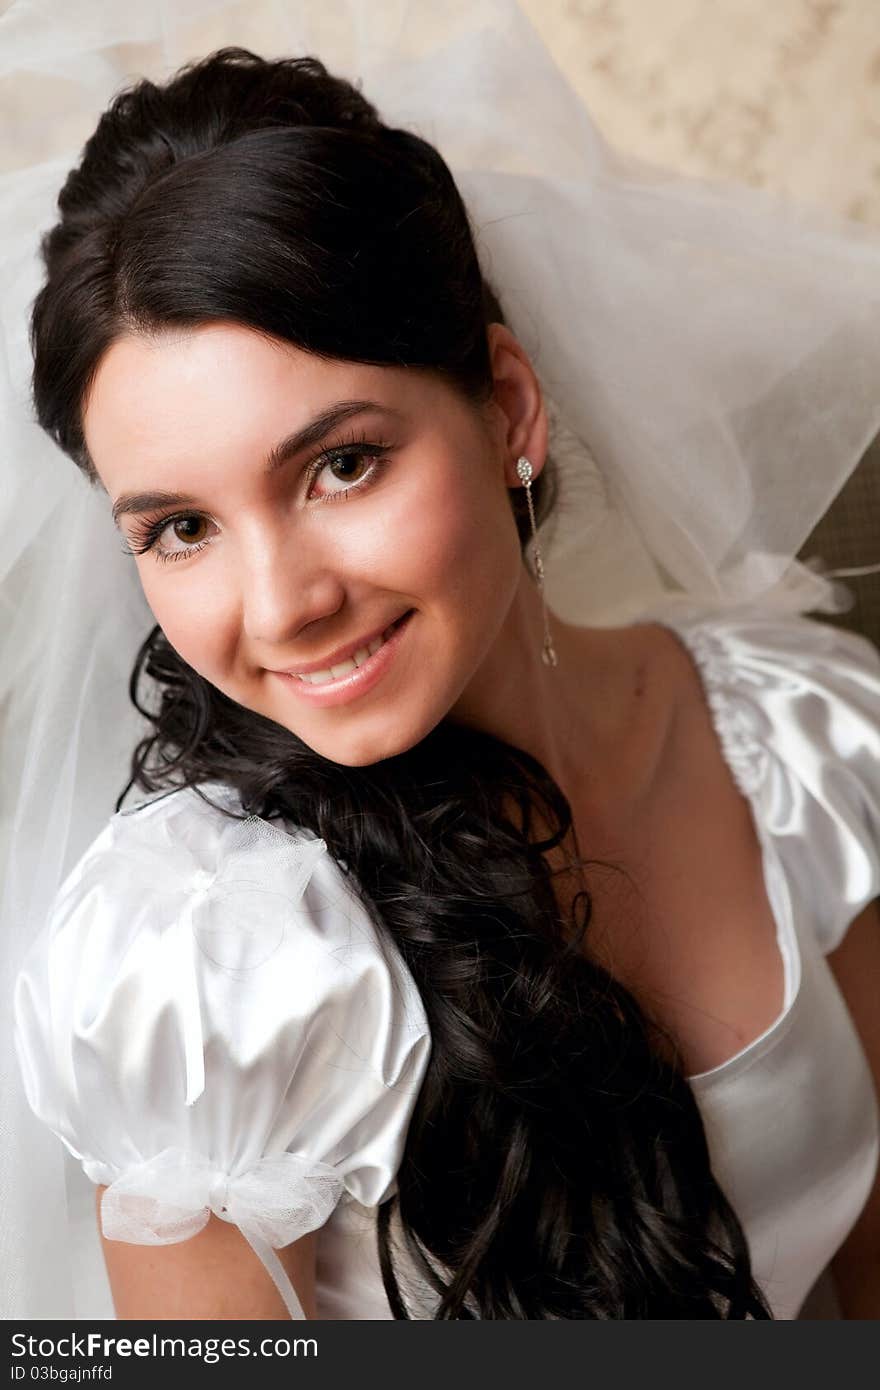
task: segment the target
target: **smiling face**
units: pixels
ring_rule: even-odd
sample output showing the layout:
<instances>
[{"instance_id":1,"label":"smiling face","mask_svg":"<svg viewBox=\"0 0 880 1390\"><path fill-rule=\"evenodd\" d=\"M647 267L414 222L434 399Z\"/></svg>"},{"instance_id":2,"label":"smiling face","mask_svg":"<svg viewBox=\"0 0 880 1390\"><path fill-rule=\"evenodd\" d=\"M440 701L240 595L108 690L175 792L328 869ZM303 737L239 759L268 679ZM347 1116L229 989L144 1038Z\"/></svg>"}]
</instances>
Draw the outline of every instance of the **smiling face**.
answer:
<instances>
[{"instance_id":1,"label":"smiling face","mask_svg":"<svg viewBox=\"0 0 880 1390\"><path fill-rule=\"evenodd\" d=\"M100 363L83 417L87 446L138 569L146 600L171 645L190 666L234 701L289 729L322 756L347 766L365 765L407 750L454 709L498 642L524 570L507 488L517 485L514 453L538 448L540 439L520 433L518 449L510 450L513 423L495 404L481 411L435 374L321 359L235 324L221 323L150 340L133 336L116 340ZM342 661L335 653L366 642L408 613L407 622L377 651L358 652L359 668L307 683L288 673ZM510 335L493 325L500 354ZM516 382L506 381L509 403L516 400ZM507 352L504 360L516 376L517 358Z\"/></svg>"}]
</instances>

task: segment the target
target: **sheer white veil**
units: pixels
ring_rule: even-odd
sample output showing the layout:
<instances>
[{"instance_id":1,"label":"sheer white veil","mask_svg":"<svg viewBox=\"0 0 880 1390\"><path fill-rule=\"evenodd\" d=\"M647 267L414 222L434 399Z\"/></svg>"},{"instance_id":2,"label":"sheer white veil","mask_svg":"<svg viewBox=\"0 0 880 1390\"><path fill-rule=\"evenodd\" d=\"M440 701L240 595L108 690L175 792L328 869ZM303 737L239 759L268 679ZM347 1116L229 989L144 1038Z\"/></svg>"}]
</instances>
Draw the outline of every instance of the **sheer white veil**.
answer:
<instances>
[{"instance_id":1,"label":"sheer white veil","mask_svg":"<svg viewBox=\"0 0 880 1390\"><path fill-rule=\"evenodd\" d=\"M180 0L124 6L109 0L16 0L0 15L0 94L38 154L0 177L0 373L2 452L0 503L0 704L3 720L0 819L0 990L8 1033L13 978L61 880L115 807L142 724L127 696L136 651L152 624L131 559L123 557L106 502L32 422L29 399L28 312L40 281L38 235L53 222L56 192L113 92L142 74L161 81L183 62L233 42L269 56L313 53L339 74L359 80L386 120L410 127L437 145L450 164L472 215L481 260L514 329L530 353L552 404L561 499L542 536L549 601L564 619L589 624L619 623L684 594L720 605L754 602L790 611L831 611L846 605L837 585L793 558L880 428L880 240L874 231L750 190L679 178L612 151L512 0L424 3ZM91 1184L27 1109L9 1036L0 1051L4 1140L0 1154L2 1315L8 1319L113 1316L96 1235Z\"/></svg>"}]
</instances>

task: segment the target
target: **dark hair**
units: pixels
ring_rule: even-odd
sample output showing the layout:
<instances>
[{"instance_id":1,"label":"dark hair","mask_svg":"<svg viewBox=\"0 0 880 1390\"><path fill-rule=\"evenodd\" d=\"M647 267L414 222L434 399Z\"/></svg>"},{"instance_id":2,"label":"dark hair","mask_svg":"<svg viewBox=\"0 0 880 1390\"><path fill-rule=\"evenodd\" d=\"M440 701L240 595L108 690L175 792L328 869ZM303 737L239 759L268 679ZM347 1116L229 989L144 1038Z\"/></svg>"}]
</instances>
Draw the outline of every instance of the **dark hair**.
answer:
<instances>
[{"instance_id":1,"label":"dark hair","mask_svg":"<svg viewBox=\"0 0 880 1390\"><path fill-rule=\"evenodd\" d=\"M703 1123L674 1043L583 947L592 909L579 855L570 862L583 884L565 921L547 856L575 830L565 794L535 758L497 738L443 721L409 751L365 767L343 767L317 754L289 731L226 697L187 665L155 626L142 645L130 680L131 699L154 727L134 752L128 791L221 781L237 788L245 812L287 819L320 835L408 966L424 1000L433 1049L409 1130L395 1195L378 1209L379 1261L394 1316L409 1317L399 1286L390 1221L395 1203L409 1256L438 1296L437 1318L763 1318L772 1316L752 1276L743 1230L711 1170ZM466 209L441 155L417 135L386 126L358 90L311 58L266 61L242 48L226 48L182 69L162 87L143 79L112 101L59 194L60 221L42 238L47 278L32 307L33 400L40 425L95 480L82 429L82 411L101 356L120 335L232 320L323 357L437 372L475 403L493 391L486 329L503 311L481 273ZM553 504L552 468L547 467L532 489L539 522ZM523 549L529 532L521 488L511 498ZM149 708L141 687L157 682L158 708Z\"/></svg>"}]
</instances>

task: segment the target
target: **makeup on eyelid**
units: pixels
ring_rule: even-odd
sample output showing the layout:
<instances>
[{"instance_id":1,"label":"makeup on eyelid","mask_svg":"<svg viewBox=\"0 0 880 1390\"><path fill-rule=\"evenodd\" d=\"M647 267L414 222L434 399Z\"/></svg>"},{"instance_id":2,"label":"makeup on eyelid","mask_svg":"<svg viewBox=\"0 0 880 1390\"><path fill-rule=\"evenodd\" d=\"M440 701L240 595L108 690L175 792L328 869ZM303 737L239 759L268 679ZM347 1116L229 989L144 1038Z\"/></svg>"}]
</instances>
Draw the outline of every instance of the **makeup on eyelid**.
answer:
<instances>
[{"instance_id":1,"label":"makeup on eyelid","mask_svg":"<svg viewBox=\"0 0 880 1390\"><path fill-rule=\"evenodd\" d=\"M365 477L348 486L315 499L319 502L345 500L352 494L369 488L379 477L389 462L387 455L392 446L383 442L359 438L355 440L341 441L324 449L304 470L309 484L332 464L348 458L372 458L372 465ZM212 543L207 539L178 550L156 549L156 541L169 527L186 520L201 519L203 514L190 510L155 519L140 526L133 525L129 544L122 549L125 554L136 556L153 551L156 559L163 562L190 558Z\"/></svg>"}]
</instances>

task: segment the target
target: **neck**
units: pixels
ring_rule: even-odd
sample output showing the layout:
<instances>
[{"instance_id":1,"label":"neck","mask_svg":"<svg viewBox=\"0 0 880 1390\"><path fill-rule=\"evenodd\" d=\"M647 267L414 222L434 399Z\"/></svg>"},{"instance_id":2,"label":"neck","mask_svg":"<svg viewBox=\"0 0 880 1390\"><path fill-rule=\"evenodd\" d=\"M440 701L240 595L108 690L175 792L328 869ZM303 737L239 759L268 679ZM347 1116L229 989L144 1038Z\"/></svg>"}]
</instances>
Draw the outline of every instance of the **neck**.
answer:
<instances>
[{"instance_id":1,"label":"neck","mask_svg":"<svg viewBox=\"0 0 880 1390\"><path fill-rule=\"evenodd\" d=\"M574 806L595 799L598 806L609 793L608 777L615 765L618 742L625 731L627 711L634 695L630 629L583 628L566 623L549 610L549 627L558 659L556 668L541 661L544 636L543 610L540 595L525 571L497 641L451 713L456 721L488 732L529 753L540 762Z\"/></svg>"}]
</instances>

